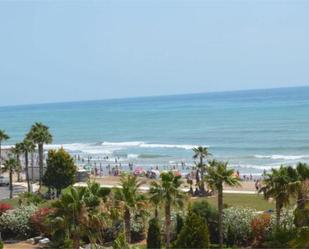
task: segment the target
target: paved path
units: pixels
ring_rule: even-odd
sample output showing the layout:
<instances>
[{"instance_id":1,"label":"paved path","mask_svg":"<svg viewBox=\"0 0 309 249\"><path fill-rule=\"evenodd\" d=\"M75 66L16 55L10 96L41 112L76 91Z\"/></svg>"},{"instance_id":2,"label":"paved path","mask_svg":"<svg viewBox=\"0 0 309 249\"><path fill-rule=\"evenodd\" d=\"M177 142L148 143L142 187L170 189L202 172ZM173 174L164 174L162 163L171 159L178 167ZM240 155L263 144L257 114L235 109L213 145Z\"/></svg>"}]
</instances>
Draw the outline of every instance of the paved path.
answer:
<instances>
[{"instance_id":1,"label":"paved path","mask_svg":"<svg viewBox=\"0 0 309 249\"><path fill-rule=\"evenodd\" d=\"M14 183L13 188L13 195L14 197L18 196L18 194L22 193L27 191L27 183L23 182L19 182L21 183ZM0 200L7 199L9 198L10 191L9 190L9 186L1 186L0 189ZM37 191L38 188L37 184L33 184L33 191Z\"/></svg>"}]
</instances>

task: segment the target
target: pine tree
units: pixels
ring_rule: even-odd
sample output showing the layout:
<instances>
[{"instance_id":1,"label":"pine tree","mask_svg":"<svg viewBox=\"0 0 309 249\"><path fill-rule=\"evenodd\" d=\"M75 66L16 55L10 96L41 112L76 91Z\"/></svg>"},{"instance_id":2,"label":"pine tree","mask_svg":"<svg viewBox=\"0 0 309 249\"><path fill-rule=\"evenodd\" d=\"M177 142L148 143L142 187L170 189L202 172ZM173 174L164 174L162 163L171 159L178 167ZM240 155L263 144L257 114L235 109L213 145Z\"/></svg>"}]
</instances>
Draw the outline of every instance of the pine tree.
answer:
<instances>
[{"instance_id":1,"label":"pine tree","mask_svg":"<svg viewBox=\"0 0 309 249\"><path fill-rule=\"evenodd\" d=\"M57 189L57 196L60 194L61 190L71 185L75 182L77 169L75 165L72 157L62 148L58 150L51 150L48 152L47 167L46 172L43 178L43 184L49 188Z\"/></svg>"},{"instance_id":2,"label":"pine tree","mask_svg":"<svg viewBox=\"0 0 309 249\"><path fill-rule=\"evenodd\" d=\"M154 218L149 221L149 225L147 239L147 249L160 249L161 247L161 242L160 229L158 219Z\"/></svg>"},{"instance_id":3,"label":"pine tree","mask_svg":"<svg viewBox=\"0 0 309 249\"><path fill-rule=\"evenodd\" d=\"M185 223L179 235L175 244L174 248L178 248L189 249L195 248L204 249L209 247L209 240L208 229L207 225L204 220L190 209L189 210L189 211L185 221Z\"/></svg>"}]
</instances>

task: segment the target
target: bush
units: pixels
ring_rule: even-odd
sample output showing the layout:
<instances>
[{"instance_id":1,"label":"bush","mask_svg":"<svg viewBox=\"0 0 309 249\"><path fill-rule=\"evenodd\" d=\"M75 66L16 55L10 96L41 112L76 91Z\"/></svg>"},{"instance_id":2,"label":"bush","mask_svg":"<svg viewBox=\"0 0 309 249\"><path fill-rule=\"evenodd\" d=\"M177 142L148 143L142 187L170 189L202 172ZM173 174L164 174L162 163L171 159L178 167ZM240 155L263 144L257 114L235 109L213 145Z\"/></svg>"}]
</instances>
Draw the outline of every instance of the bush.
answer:
<instances>
[{"instance_id":1,"label":"bush","mask_svg":"<svg viewBox=\"0 0 309 249\"><path fill-rule=\"evenodd\" d=\"M245 245L252 239L252 233L251 220L255 217L256 213L256 211L252 209L241 208L237 208L233 207L224 210L223 219L224 235L225 239L231 238L234 240L232 241L226 241L230 244Z\"/></svg>"},{"instance_id":2,"label":"bush","mask_svg":"<svg viewBox=\"0 0 309 249\"><path fill-rule=\"evenodd\" d=\"M41 195L42 194L37 193L33 193L25 192L26 193L21 193L19 196L22 201L25 205L30 205L32 204L37 206L38 205L45 201L44 200Z\"/></svg>"},{"instance_id":3,"label":"bush","mask_svg":"<svg viewBox=\"0 0 309 249\"><path fill-rule=\"evenodd\" d=\"M13 209L13 207L9 204L5 203L1 203L3 204L0 204L0 216L7 211L11 209Z\"/></svg>"},{"instance_id":4,"label":"bush","mask_svg":"<svg viewBox=\"0 0 309 249\"><path fill-rule=\"evenodd\" d=\"M269 248L290 248L290 244L293 239L295 239L296 235L296 229L291 230L283 229L274 229L272 232L268 233L268 235L265 242L263 244L264 247Z\"/></svg>"},{"instance_id":5,"label":"bush","mask_svg":"<svg viewBox=\"0 0 309 249\"><path fill-rule=\"evenodd\" d=\"M136 216L132 216L130 223L131 223L131 242L136 242L144 240L146 236L145 233L145 226L144 221L142 217L138 215L134 215Z\"/></svg>"},{"instance_id":6,"label":"bush","mask_svg":"<svg viewBox=\"0 0 309 249\"><path fill-rule=\"evenodd\" d=\"M32 215L37 209L35 206L31 205L32 206L24 206L11 210L10 210L3 214L0 218L0 230L3 234L3 235L8 237L13 236L15 237L26 238L32 234L33 234L33 230L31 227L29 220Z\"/></svg>"},{"instance_id":7,"label":"bush","mask_svg":"<svg viewBox=\"0 0 309 249\"><path fill-rule=\"evenodd\" d=\"M175 243L174 248L182 248L186 249L199 248L208 248L209 246L209 237L207 224L203 220L201 217L191 210L190 209L186 218L185 223Z\"/></svg>"},{"instance_id":8,"label":"bush","mask_svg":"<svg viewBox=\"0 0 309 249\"><path fill-rule=\"evenodd\" d=\"M147 237L147 248L150 249L160 249L161 247L161 237L159 223L157 219L155 218L154 218L149 221L149 225Z\"/></svg>"},{"instance_id":9,"label":"bush","mask_svg":"<svg viewBox=\"0 0 309 249\"><path fill-rule=\"evenodd\" d=\"M117 238L114 242L113 245L113 249L130 249L128 244L125 238L125 237L124 233L120 233Z\"/></svg>"},{"instance_id":10,"label":"bush","mask_svg":"<svg viewBox=\"0 0 309 249\"><path fill-rule=\"evenodd\" d=\"M261 246L264 241L266 240L267 232L269 232L269 231L271 224L271 215L269 214L262 214L253 218L253 219L251 222L252 231L254 240L253 242L253 246L257 247Z\"/></svg>"},{"instance_id":11,"label":"bush","mask_svg":"<svg viewBox=\"0 0 309 249\"><path fill-rule=\"evenodd\" d=\"M294 212L294 222L295 226L299 227L308 226L309 226L309 208L301 209L296 208Z\"/></svg>"},{"instance_id":12,"label":"bush","mask_svg":"<svg viewBox=\"0 0 309 249\"><path fill-rule=\"evenodd\" d=\"M3 243L4 242L0 241L0 249L3 249Z\"/></svg>"},{"instance_id":13,"label":"bush","mask_svg":"<svg viewBox=\"0 0 309 249\"><path fill-rule=\"evenodd\" d=\"M301 227L303 228L298 228L297 231L296 237L292 240L290 244L291 244L292 248L301 248L308 249L309 247L309 227Z\"/></svg>"},{"instance_id":14,"label":"bush","mask_svg":"<svg viewBox=\"0 0 309 249\"><path fill-rule=\"evenodd\" d=\"M54 209L47 207L46 207L38 209L35 213L34 212L30 218L30 223L33 228L40 234L46 234L48 229L48 227L46 223L46 220L49 214L53 212Z\"/></svg>"},{"instance_id":15,"label":"bush","mask_svg":"<svg viewBox=\"0 0 309 249\"><path fill-rule=\"evenodd\" d=\"M211 243L217 243L219 242L218 235L218 211L205 200L201 200L203 201L197 201L192 204L192 211L194 212L204 219L204 220L208 225L209 232L210 236L210 239Z\"/></svg>"}]
</instances>

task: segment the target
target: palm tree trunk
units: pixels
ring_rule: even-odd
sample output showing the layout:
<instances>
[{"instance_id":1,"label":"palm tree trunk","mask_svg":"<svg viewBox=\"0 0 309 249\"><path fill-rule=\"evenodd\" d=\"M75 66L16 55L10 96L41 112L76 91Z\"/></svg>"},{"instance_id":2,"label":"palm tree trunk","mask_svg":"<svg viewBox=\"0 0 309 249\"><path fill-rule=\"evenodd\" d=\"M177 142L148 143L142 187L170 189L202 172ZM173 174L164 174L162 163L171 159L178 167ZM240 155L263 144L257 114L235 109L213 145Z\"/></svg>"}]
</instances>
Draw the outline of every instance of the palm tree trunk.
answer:
<instances>
[{"instance_id":1,"label":"palm tree trunk","mask_svg":"<svg viewBox=\"0 0 309 249\"><path fill-rule=\"evenodd\" d=\"M171 218L171 207L169 203L166 203L165 206L165 225L166 241L166 249L170 249L170 234Z\"/></svg>"},{"instance_id":2,"label":"palm tree trunk","mask_svg":"<svg viewBox=\"0 0 309 249\"><path fill-rule=\"evenodd\" d=\"M223 216L223 187L221 186L222 187L218 189L218 212L219 210L218 218L219 234L219 241L220 249L224 248L223 247L223 228L222 224Z\"/></svg>"},{"instance_id":3,"label":"palm tree trunk","mask_svg":"<svg viewBox=\"0 0 309 249\"><path fill-rule=\"evenodd\" d=\"M39 189L40 191L42 186L43 170L43 153L44 153L43 149L43 145L41 142L39 145L38 143L39 161Z\"/></svg>"},{"instance_id":4,"label":"palm tree trunk","mask_svg":"<svg viewBox=\"0 0 309 249\"><path fill-rule=\"evenodd\" d=\"M18 182L22 181L20 179L20 171L21 167L20 156L19 154L16 155L17 165L18 163L17 170L17 182Z\"/></svg>"},{"instance_id":5,"label":"palm tree trunk","mask_svg":"<svg viewBox=\"0 0 309 249\"><path fill-rule=\"evenodd\" d=\"M9 187L10 193L10 199L14 198L13 197L13 172L11 168L9 171L9 179L10 183Z\"/></svg>"},{"instance_id":6,"label":"palm tree trunk","mask_svg":"<svg viewBox=\"0 0 309 249\"><path fill-rule=\"evenodd\" d=\"M277 200L276 203L276 228L279 229L280 225L281 211L281 206Z\"/></svg>"},{"instance_id":7,"label":"palm tree trunk","mask_svg":"<svg viewBox=\"0 0 309 249\"><path fill-rule=\"evenodd\" d=\"M298 193L297 200L297 208L300 209L304 209L305 207L305 199L303 194L300 190Z\"/></svg>"},{"instance_id":8,"label":"palm tree trunk","mask_svg":"<svg viewBox=\"0 0 309 249\"><path fill-rule=\"evenodd\" d=\"M159 215L158 211L158 207L156 205L155 210L155 218L158 219Z\"/></svg>"},{"instance_id":9,"label":"palm tree trunk","mask_svg":"<svg viewBox=\"0 0 309 249\"><path fill-rule=\"evenodd\" d=\"M26 151L25 154L25 165L26 175L27 187L29 194L31 190L30 187L29 171L29 165L28 167L29 162L28 157L28 151Z\"/></svg>"},{"instance_id":10,"label":"palm tree trunk","mask_svg":"<svg viewBox=\"0 0 309 249\"><path fill-rule=\"evenodd\" d=\"M34 154L32 151L31 156L31 169L32 167L31 172L31 181L33 182L34 168Z\"/></svg>"},{"instance_id":11,"label":"palm tree trunk","mask_svg":"<svg viewBox=\"0 0 309 249\"><path fill-rule=\"evenodd\" d=\"M131 218L130 211L126 206L124 215L125 227L125 233L126 239L128 243L131 243L131 229L130 222Z\"/></svg>"},{"instance_id":12,"label":"palm tree trunk","mask_svg":"<svg viewBox=\"0 0 309 249\"><path fill-rule=\"evenodd\" d=\"M201 171L200 169L201 175L200 191L203 193L205 193L204 180L203 164L203 159L201 155L200 159L200 163Z\"/></svg>"},{"instance_id":13,"label":"palm tree trunk","mask_svg":"<svg viewBox=\"0 0 309 249\"><path fill-rule=\"evenodd\" d=\"M74 235L73 240L73 249L79 249L80 247L80 239L78 235Z\"/></svg>"}]
</instances>

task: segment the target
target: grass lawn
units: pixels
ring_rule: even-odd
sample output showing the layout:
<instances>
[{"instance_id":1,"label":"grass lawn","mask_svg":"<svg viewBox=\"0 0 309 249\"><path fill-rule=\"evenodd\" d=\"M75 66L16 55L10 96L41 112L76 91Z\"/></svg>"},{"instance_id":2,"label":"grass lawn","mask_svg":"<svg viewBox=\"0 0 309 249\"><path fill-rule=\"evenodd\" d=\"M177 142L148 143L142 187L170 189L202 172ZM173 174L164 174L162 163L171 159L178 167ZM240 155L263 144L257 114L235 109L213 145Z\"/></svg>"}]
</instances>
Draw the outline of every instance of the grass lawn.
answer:
<instances>
[{"instance_id":1,"label":"grass lawn","mask_svg":"<svg viewBox=\"0 0 309 249\"><path fill-rule=\"evenodd\" d=\"M254 194L224 194L224 198L223 202L230 207L231 206L236 207L251 208L255 209L259 211L264 211L269 209L273 209L274 211L275 205L273 202L269 202L265 200L264 200L262 195ZM215 206L216 208L217 206L217 196L211 196L213 197L209 197L197 198L192 201L197 201L199 200L206 199L210 204Z\"/></svg>"}]
</instances>

